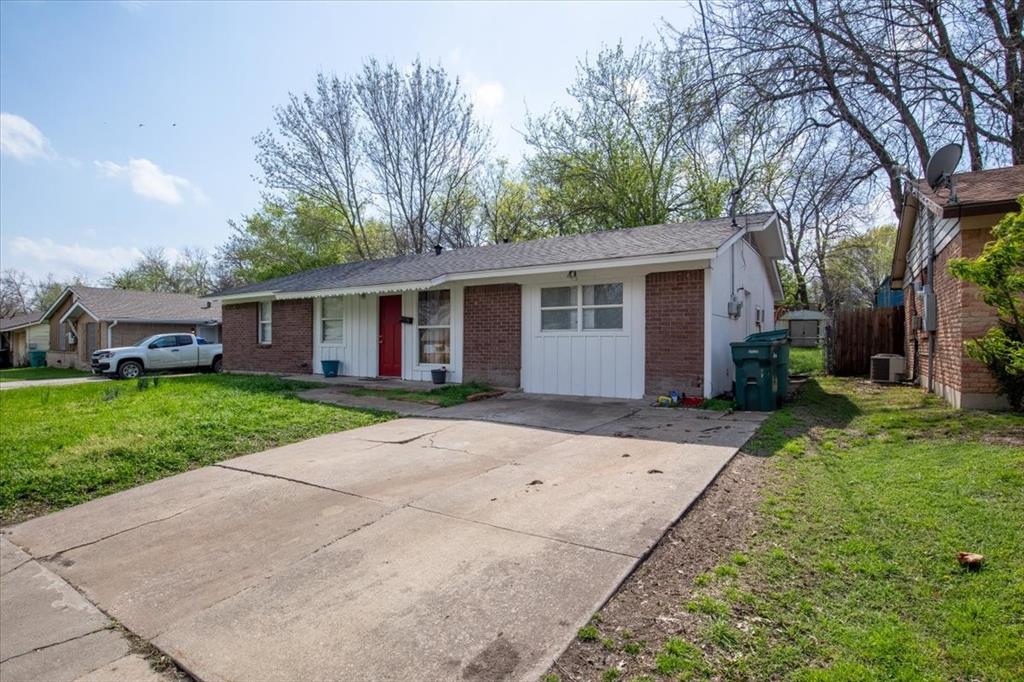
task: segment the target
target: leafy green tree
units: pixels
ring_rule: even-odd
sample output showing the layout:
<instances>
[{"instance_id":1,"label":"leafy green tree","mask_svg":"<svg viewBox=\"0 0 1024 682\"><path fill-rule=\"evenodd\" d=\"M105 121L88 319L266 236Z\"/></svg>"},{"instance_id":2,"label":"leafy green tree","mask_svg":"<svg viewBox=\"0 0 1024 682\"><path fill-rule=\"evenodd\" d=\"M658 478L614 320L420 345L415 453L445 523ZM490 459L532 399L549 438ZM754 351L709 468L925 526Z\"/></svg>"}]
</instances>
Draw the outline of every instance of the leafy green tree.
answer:
<instances>
[{"instance_id":1,"label":"leafy green tree","mask_svg":"<svg viewBox=\"0 0 1024 682\"><path fill-rule=\"evenodd\" d=\"M202 295L207 293L214 287L214 266L206 253L200 249L186 248L173 259L169 258L163 248L147 249L130 267L110 273L101 282L106 286L116 288L143 291Z\"/></svg>"},{"instance_id":2,"label":"leafy green tree","mask_svg":"<svg viewBox=\"0 0 1024 682\"><path fill-rule=\"evenodd\" d=\"M239 222L229 221L233 233L218 251L220 266L218 287L238 285L287 275L302 271L360 259L368 248L372 253L387 255L393 246L384 226L369 220L364 222L361 243L357 246L351 239L348 223L336 208L305 198L297 197L279 201L267 200L259 210L242 218Z\"/></svg>"},{"instance_id":3,"label":"leafy green tree","mask_svg":"<svg viewBox=\"0 0 1024 682\"><path fill-rule=\"evenodd\" d=\"M975 259L956 258L950 261L949 270L956 277L977 286L984 302L996 309L1000 323L980 338L965 341L966 352L971 357L985 364L996 378L1001 391L1016 410L1024 410L1024 195L1018 199L1022 210L1007 215L991 230L994 240L986 244L981 254Z\"/></svg>"},{"instance_id":4,"label":"leafy green tree","mask_svg":"<svg viewBox=\"0 0 1024 682\"><path fill-rule=\"evenodd\" d=\"M822 302L828 308L833 309L840 306L868 306L872 304L875 291L884 278L889 274L897 229L894 225L883 225L838 240L827 253L822 279L827 281L822 288L830 299Z\"/></svg>"}]
</instances>

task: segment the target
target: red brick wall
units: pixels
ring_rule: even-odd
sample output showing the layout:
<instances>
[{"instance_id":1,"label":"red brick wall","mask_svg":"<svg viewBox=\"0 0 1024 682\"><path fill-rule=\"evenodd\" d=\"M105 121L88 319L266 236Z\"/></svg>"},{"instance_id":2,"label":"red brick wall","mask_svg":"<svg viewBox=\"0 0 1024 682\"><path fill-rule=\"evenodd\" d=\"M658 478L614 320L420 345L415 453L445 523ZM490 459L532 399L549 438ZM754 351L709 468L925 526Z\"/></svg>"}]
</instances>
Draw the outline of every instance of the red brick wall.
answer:
<instances>
[{"instance_id":1,"label":"red brick wall","mask_svg":"<svg viewBox=\"0 0 1024 682\"><path fill-rule=\"evenodd\" d=\"M517 283L465 287L464 293L464 328L463 375L464 381L481 381L495 386L518 387L520 382L522 336L521 331L521 288Z\"/></svg>"},{"instance_id":2,"label":"red brick wall","mask_svg":"<svg viewBox=\"0 0 1024 682\"><path fill-rule=\"evenodd\" d=\"M982 336L991 328L997 325L998 321L996 310L982 301L980 293L976 286L963 282L959 282L962 308L961 325L962 339L966 340ZM961 390L965 393L996 393L998 386L994 378L985 365L967 356L961 347L962 358L961 381ZM960 233L961 253L964 257L973 258L980 255L985 243L992 240L991 229L965 229Z\"/></svg>"},{"instance_id":3,"label":"red brick wall","mask_svg":"<svg viewBox=\"0 0 1024 682\"><path fill-rule=\"evenodd\" d=\"M222 341L224 348L224 366L225 370L277 373L312 373L313 331L313 308L311 299L274 301L272 305L271 345L258 344L258 308L256 303L251 303L223 306Z\"/></svg>"},{"instance_id":4,"label":"red brick wall","mask_svg":"<svg viewBox=\"0 0 1024 682\"><path fill-rule=\"evenodd\" d=\"M692 395L700 395L703 382L704 360L704 274L702 269L648 274L646 280L646 301L645 392L650 395L666 393L671 390L680 390Z\"/></svg>"},{"instance_id":5,"label":"red brick wall","mask_svg":"<svg viewBox=\"0 0 1024 682\"><path fill-rule=\"evenodd\" d=\"M982 394L995 393L997 388L994 378L984 365L968 357L964 351L963 341L981 336L998 321L995 310L983 302L976 287L952 277L948 271L949 259L961 256L971 258L978 256L984 244L992 238L989 229L963 229L936 257L934 285L938 308L938 331L936 337L935 382L966 394ZM909 372L913 371L913 341L916 335L920 355L919 374L921 384L927 386L929 373L928 334L923 331L912 332L911 319L917 313L917 302L912 285L905 288L907 344L906 353ZM926 281L926 273L922 272L915 282L922 283Z\"/></svg>"}]
</instances>

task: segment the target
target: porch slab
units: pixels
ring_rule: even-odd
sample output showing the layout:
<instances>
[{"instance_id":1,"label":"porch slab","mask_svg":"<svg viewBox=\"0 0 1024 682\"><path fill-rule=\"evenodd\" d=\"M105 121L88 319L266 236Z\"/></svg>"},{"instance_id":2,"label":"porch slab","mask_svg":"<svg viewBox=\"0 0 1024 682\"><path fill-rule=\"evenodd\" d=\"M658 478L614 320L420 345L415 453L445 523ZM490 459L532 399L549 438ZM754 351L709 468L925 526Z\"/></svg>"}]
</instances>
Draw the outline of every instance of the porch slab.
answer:
<instances>
[{"instance_id":1,"label":"porch slab","mask_svg":"<svg viewBox=\"0 0 1024 682\"><path fill-rule=\"evenodd\" d=\"M154 642L200 678L207 681L325 679L458 679L462 680L536 679L564 645L566 632L578 628L630 569L632 558L405 508L311 556L255 588L228 599L177 624Z\"/></svg>"},{"instance_id":2,"label":"porch slab","mask_svg":"<svg viewBox=\"0 0 1024 682\"><path fill-rule=\"evenodd\" d=\"M251 587L302 558L382 517L390 508L374 501L298 483L233 470L234 486L229 494L155 523L143 525L60 554L47 565L77 587L94 602L143 638L153 638L179 619ZM96 502L106 502L112 514L124 504L114 495ZM184 498L191 494L183 479L177 492Z\"/></svg>"},{"instance_id":3,"label":"porch slab","mask_svg":"<svg viewBox=\"0 0 1024 682\"><path fill-rule=\"evenodd\" d=\"M491 470L458 486L451 486L415 502L415 507L459 518L552 538L638 558L651 548L685 509L678 501L695 499L735 453L735 448L601 437L588 435L576 436L517 459L515 463Z\"/></svg>"}]
</instances>

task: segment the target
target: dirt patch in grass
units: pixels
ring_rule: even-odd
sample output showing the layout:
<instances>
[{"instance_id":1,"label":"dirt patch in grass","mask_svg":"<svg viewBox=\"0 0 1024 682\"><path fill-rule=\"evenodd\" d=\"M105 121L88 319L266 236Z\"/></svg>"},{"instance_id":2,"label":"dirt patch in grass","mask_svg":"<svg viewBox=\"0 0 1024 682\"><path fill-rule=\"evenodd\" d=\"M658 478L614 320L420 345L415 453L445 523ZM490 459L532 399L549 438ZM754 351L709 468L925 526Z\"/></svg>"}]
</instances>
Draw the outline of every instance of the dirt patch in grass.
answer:
<instances>
[{"instance_id":1,"label":"dirt patch in grass","mask_svg":"<svg viewBox=\"0 0 1024 682\"><path fill-rule=\"evenodd\" d=\"M680 606L690 601L696 580L717 565L745 561L737 552L757 531L757 513L767 470L767 459L739 452L683 518L669 530L650 555L604 607L595 616L593 625L600 634L591 641L574 641L550 670L562 680L600 680L608 669L618 668L624 680L657 667L661 641L675 637L697 639L700 621Z\"/></svg>"}]
</instances>

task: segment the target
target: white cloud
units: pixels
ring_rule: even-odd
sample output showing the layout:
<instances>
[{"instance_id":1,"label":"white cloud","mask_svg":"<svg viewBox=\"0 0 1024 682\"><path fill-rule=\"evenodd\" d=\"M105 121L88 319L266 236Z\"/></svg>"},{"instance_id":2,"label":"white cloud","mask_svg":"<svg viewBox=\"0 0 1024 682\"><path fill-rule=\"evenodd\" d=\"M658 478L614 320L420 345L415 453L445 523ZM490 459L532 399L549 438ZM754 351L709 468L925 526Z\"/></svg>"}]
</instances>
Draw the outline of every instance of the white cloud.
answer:
<instances>
[{"instance_id":1,"label":"white cloud","mask_svg":"<svg viewBox=\"0 0 1024 682\"><path fill-rule=\"evenodd\" d=\"M504 100L505 94L505 90L502 84L497 81L488 81L479 84L474 90L473 95L473 101L476 107L485 112L491 112L499 108Z\"/></svg>"},{"instance_id":2,"label":"white cloud","mask_svg":"<svg viewBox=\"0 0 1024 682\"><path fill-rule=\"evenodd\" d=\"M121 269L129 265L142 254L138 248L123 247L98 248L83 246L77 243L71 244L58 243L49 238L36 239L23 236L15 236L7 242L8 254L4 257L5 265L27 272L31 277L42 278L48 273L52 273L59 278L66 278L76 275L83 275L92 280L98 279L111 271Z\"/></svg>"},{"instance_id":3,"label":"white cloud","mask_svg":"<svg viewBox=\"0 0 1024 682\"><path fill-rule=\"evenodd\" d=\"M124 166L111 161L96 161L95 164L104 175L114 178L128 178L133 192L145 198L169 204L179 204L183 202L182 190L190 191L196 200L201 201L205 198L201 191L187 179L164 172L158 165L147 159L131 159Z\"/></svg>"},{"instance_id":4,"label":"white cloud","mask_svg":"<svg viewBox=\"0 0 1024 682\"><path fill-rule=\"evenodd\" d=\"M0 152L21 160L30 160L34 158L53 159L57 156L46 137L38 128L25 118L3 111L0 115Z\"/></svg>"}]
</instances>

